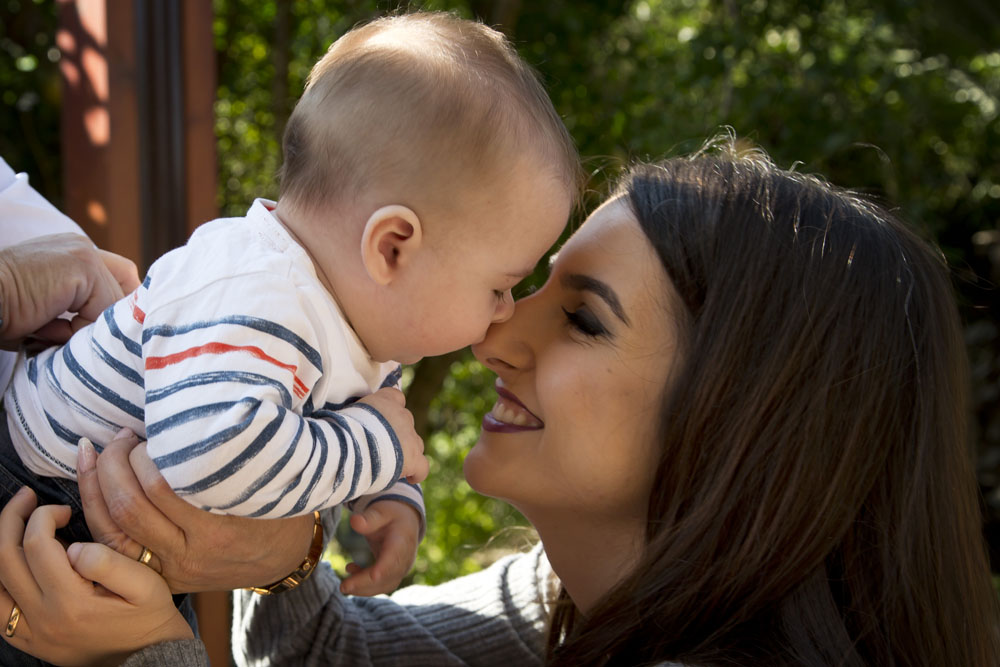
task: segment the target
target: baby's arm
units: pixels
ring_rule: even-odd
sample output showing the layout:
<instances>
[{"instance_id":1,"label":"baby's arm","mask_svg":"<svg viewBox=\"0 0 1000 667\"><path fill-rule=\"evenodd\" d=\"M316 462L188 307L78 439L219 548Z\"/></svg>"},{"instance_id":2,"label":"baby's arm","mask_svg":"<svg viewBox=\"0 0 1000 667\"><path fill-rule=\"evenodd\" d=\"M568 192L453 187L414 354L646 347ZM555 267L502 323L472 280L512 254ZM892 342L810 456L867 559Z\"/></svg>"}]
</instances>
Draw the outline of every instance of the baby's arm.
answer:
<instances>
[{"instance_id":1,"label":"baby's arm","mask_svg":"<svg viewBox=\"0 0 1000 667\"><path fill-rule=\"evenodd\" d=\"M316 411L308 418L296 413L303 408L330 360L319 358L320 340L326 333L310 319L308 304L300 303L298 295L268 285L266 304L258 294L255 311L267 313L267 319L250 315L197 314L208 304L230 304L229 295L209 293L222 288L212 284L189 303L175 302L144 315L142 352L145 360L146 428L149 455L176 493L196 506L221 513L272 518L302 514L334 505L386 488L402 476L427 474L421 440L415 433L401 393L387 388L342 409Z\"/></svg>"},{"instance_id":2,"label":"baby's arm","mask_svg":"<svg viewBox=\"0 0 1000 667\"><path fill-rule=\"evenodd\" d=\"M426 515L422 491L418 483L402 478L384 491L362 497L347 504L353 514L350 520L352 528L365 538L376 561L365 569L353 562L347 565L347 575L340 589L343 593L369 596L393 592L413 567L417 548L426 531ZM383 381L383 387L398 387L401 366ZM367 397L364 401L369 401L374 397Z\"/></svg>"}]
</instances>

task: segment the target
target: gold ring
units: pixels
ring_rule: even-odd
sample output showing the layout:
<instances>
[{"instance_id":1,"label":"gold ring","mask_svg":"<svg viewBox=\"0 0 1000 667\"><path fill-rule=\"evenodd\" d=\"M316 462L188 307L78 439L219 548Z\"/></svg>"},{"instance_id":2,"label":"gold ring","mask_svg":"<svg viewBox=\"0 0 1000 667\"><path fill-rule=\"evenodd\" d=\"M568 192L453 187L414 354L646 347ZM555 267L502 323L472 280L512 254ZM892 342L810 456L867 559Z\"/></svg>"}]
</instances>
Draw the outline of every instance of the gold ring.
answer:
<instances>
[{"instance_id":1,"label":"gold ring","mask_svg":"<svg viewBox=\"0 0 1000 667\"><path fill-rule=\"evenodd\" d=\"M5 635L9 638L14 636L18 622L20 618L21 612L18 606L14 603L5 631Z\"/></svg>"},{"instance_id":2,"label":"gold ring","mask_svg":"<svg viewBox=\"0 0 1000 667\"><path fill-rule=\"evenodd\" d=\"M145 546L144 545L137 561L151 568L150 562L154 553Z\"/></svg>"}]
</instances>

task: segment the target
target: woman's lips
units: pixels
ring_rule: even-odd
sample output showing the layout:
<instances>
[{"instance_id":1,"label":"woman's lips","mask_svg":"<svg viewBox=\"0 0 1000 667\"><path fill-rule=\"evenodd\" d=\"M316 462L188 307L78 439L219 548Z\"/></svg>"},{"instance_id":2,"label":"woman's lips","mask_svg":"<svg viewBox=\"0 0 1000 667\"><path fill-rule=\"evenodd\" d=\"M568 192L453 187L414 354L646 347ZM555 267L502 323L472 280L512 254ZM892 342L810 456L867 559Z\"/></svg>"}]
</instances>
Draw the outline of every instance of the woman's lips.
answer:
<instances>
[{"instance_id":1,"label":"woman's lips","mask_svg":"<svg viewBox=\"0 0 1000 667\"><path fill-rule=\"evenodd\" d=\"M482 425L484 431L508 433L543 429L544 424L511 393L498 384L496 388L498 396L497 402L489 413L484 417Z\"/></svg>"}]
</instances>

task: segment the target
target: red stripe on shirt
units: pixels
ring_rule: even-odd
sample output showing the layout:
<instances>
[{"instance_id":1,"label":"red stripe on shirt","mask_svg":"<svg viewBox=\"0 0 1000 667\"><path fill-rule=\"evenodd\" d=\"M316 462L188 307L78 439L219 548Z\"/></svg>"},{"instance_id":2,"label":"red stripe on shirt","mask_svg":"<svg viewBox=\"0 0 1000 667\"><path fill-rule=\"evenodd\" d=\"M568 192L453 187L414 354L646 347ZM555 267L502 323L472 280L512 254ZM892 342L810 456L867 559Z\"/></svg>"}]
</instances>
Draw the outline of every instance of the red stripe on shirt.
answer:
<instances>
[{"instance_id":1,"label":"red stripe on shirt","mask_svg":"<svg viewBox=\"0 0 1000 667\"><path fill-rule=\"evenodd\" d=\"M293 374L294 384L293 390L297 398L301 398L305 396L308 390L303 381L297 377L297 366L283 363L268 355L257 346L237 346L216 342L212 342L165 356L146 358L144 367L148 370L164 368L188 359L206 354L222 354L232 352L246 352L257 358L289 371Z\"/></svg>"},{"instance_id":2,"label":"red stripe on shirt","mask_svg":"<svg viewBox=\"0 0 1000 667\"><path fill-rule=\"evenodd\" d=\"M130 302L132 309L132 316L134 320L140 324L144 324L145 314L137 305L137 292L133 292L131 297Z\"/></svg>"}]
</instances>

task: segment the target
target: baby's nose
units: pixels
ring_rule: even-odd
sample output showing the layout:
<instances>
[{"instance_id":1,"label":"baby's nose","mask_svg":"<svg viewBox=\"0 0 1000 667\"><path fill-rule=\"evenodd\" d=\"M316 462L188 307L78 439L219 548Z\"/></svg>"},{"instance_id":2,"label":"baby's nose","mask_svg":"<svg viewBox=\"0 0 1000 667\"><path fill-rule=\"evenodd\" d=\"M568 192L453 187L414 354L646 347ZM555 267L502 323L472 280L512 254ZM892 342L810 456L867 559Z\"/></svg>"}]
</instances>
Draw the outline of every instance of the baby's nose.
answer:
<instances>
[{"instance_id":1,"label":"baby's nose","mask_svg":"<svg viewBox=\"0 0 1000 667\"><path fill-rule=\"evenodd\" d=\"M514 312L515 305L509 289L505 294L503 299L498 301L495 310L492 322L496 323L500 322L504 322L510 319Z\"/></svg>"}]
</instances>

